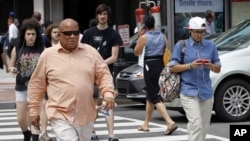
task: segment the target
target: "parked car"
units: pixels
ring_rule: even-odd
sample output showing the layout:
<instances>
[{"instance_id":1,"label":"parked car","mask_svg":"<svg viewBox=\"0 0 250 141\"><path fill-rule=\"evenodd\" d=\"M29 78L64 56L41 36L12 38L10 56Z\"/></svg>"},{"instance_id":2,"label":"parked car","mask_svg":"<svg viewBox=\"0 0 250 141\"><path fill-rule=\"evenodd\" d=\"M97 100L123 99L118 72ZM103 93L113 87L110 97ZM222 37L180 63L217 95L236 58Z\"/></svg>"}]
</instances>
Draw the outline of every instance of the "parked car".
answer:
<instances>
[{"instance_id":1,"label":"parked car","mask_svg":"<svg viewBox=\"0 0 250 141\"><path fill-rule=\"evenodd\" d=\"M212 85L214 92L214 104L213 109L217 117L223 121L237 122L246 120L250 118L250 55L250 19L244 21L225 32L217 37L214 41L218 49L222 65L221 72L217 74L212 72L210 73L210 77L212 81ZM116 86L118 93L118 97L126 98L145 103L145 96L146 92L145 87L146 87L143 79L143 68L135 64L123 70L117 75L116 80ZM179 112L183 113L184 112L180 101L177 97L173 102L165 102L168 109L181 111Z\"/></svg>"}]
</instances>

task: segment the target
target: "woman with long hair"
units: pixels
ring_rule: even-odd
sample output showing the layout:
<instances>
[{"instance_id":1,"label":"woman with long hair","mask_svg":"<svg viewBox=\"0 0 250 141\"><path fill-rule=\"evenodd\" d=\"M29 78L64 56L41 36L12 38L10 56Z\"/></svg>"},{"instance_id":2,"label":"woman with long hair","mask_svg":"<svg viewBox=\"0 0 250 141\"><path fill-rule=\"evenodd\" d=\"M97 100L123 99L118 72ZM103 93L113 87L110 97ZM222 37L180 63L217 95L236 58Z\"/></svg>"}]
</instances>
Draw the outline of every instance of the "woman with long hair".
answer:
<instances>
[{"instance_id":1,"label":"woman with long hair","mask_svg":"<svg viewBox=\"0 0 250 141\"><path fill-rule=\"evenodd\" d=\"M11 53L11 56L10 65L9 69L11 73L16 75L15 96L16 94L16 105L17 117L18 123L23 133L24 137L24 141L30 141L31 135L32 137L32 141L38 141L40 131L34 129L30 127L27 104L27 88L29 81L38 61L39 56L40 56L44 49L44 44L43 46L42 38L40 32L40 26L38 22L33 19L25 19L22 23L20 31L19 42L13 49Z\"/></svg>"}]
</instances>

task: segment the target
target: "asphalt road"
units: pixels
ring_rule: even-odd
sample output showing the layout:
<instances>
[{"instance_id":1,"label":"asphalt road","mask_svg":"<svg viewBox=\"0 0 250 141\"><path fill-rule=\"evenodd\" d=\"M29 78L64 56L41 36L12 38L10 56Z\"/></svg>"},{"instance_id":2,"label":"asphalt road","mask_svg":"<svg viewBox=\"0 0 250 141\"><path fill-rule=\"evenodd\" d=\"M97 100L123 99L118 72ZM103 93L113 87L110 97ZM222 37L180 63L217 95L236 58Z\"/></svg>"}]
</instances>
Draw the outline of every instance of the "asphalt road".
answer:
<instances>
[{"instance_id":1,"label":"asphalt road","mask_svg":"<svg viewBox=\"0 0 250 141\"><path fill-rule=\"evenodd\" d=\"M117 102L119 106L115 109L115 115L117 115L123 117L131 118L143 121L145 116L145 105L140 103L125 99L117 99ZM225 139L225 138L229 140L230 136L230 125L249 125L250 127L250 118L248 121L240 122L223 122L218 119L214 113L212 113L211 124L211 125L208 132L209 135L213 135L217 137L218 138L214 141L221 141ZM179 127L186 130L187 126L187 121L186 116L177 111L168 110L169 114ZM161 125L165 125L165 121L164 120L158 112L159 111L155 110L152 117L151 121L152 123L156 123ZM177 134L183 134L183 132L177 132Z\"/></svg>"}]
</instances>

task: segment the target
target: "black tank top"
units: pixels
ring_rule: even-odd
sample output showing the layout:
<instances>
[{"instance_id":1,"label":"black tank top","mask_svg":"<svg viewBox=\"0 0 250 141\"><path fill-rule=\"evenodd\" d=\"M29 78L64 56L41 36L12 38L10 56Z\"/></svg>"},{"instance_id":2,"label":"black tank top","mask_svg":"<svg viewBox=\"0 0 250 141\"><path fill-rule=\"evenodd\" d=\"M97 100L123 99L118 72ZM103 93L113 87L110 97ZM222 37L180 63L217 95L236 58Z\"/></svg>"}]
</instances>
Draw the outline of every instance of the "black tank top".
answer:
<instances>
[{"instance_id":1,"label":"black tank top","mask_svg":"<svg viewBox=\"0 0 250 141\"><path fill-rule=\"evenodd\" d=\"M44 49L44 47L42 46L38 47L32 46L27 46L25 45L21 47L16 47L16 65L18 73L17 74L16 79L16 83L15 90L20 91L27 90L27 85L36 66L39 58Z\"/></svg>"}]
</instances>

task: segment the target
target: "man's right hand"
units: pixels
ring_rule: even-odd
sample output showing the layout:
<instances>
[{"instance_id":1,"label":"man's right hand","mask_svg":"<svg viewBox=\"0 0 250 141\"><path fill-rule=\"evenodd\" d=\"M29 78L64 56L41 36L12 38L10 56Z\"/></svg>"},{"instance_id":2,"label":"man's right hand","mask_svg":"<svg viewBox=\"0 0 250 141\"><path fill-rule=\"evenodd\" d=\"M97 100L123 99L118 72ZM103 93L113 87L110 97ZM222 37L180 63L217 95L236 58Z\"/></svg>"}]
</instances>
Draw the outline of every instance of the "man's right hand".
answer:
<instances>
[{"instance_id":1,"label":"man's right hand","mask_svg":"<svg viewBox=\"0 0 250 141\"><path fill-rule=\"evenodd\" d=\"M102 103L101 108L106 110L113 109L115 106L115 102L114 98L106 97L104 97Z\"/></svg>"}]
</instances>

